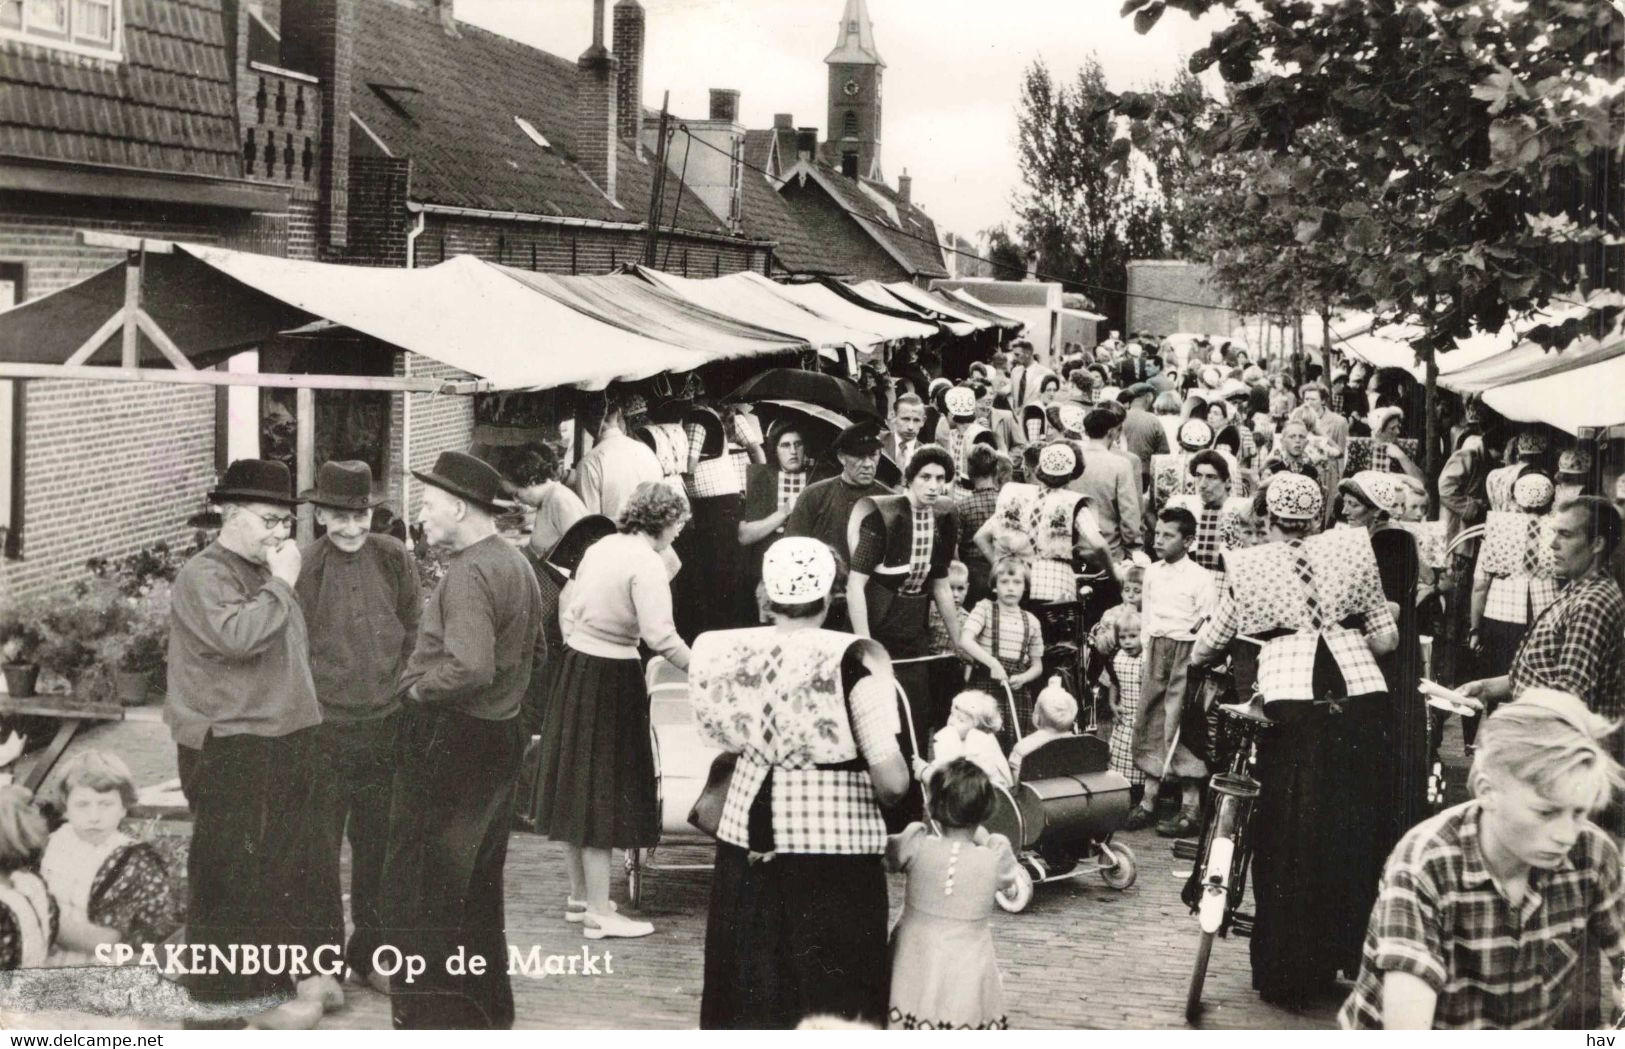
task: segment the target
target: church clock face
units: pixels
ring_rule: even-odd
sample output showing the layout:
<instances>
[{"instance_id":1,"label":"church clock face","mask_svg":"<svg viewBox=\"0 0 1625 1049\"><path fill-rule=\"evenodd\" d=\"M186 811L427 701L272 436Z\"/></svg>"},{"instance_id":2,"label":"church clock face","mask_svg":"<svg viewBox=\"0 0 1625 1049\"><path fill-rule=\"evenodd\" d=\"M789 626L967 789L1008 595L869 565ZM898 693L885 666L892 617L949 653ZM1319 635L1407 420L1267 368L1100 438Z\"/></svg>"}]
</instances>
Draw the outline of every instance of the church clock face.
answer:
<instances>
[{"instance_id":1,"label":"church clock face","mask_svg":"<svg viewBox=\"0 0 1625 1049\"><path fill-rule=\"evenodd\" d=\"M853 79L848 79L843 86L844 93L849 97L853 97L857 96L860 90L860 86L857 80Z\"/></svg>"}]
</instances>

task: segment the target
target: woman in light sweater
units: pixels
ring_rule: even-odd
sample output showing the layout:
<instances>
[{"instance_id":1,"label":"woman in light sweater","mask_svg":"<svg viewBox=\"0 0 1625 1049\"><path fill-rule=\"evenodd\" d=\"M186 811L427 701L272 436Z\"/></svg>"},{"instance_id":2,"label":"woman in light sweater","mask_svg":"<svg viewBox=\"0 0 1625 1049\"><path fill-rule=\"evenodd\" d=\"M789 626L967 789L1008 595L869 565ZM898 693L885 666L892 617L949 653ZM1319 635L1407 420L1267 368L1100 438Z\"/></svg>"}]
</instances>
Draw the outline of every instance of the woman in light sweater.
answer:
<instances>
[{"instance_id":1,"label":"woman in light sweater","mask_svg":"<svg viewBox=\"0 0 1625 1049\"><path fill-rule=\"evenodd\" d=\"M561 598L560 624L565 650L545 708L550 712L543 727L537 831L565 844L570 891L564 918L583 924L587 938L648 936L654 926L620 916L608 898L611 849L652 847L660 840L661 818L650 738L649 703L637 646L640 640L685 671L691 654L674 627L668 574L661 556L689 519L687 500L662 482L638 484L617 521L619 533L600 540L588 550Z\"/></svg>"}]
</instances>

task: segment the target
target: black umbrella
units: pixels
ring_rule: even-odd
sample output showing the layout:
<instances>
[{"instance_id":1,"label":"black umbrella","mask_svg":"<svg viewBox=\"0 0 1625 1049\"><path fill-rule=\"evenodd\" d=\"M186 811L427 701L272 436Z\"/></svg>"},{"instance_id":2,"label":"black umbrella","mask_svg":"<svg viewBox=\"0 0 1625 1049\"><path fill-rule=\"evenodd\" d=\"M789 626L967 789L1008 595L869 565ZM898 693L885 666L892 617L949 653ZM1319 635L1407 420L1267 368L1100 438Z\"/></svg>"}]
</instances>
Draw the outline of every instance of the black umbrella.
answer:
<instances>
[{"instance_id":1,"label":"black umbrella","mask_svg":"<svg viewBox=\"0 0 1625 1049\"><path fill-rule=\"evenodd\" d=\"M873 398L850 380L817 372L786 368L776 368L764 372L748 380L732 392L727 399L732 401L755 402L766 400L790 400L811 404L848 417L879 417Z\"/></svg>"}]
</instances>

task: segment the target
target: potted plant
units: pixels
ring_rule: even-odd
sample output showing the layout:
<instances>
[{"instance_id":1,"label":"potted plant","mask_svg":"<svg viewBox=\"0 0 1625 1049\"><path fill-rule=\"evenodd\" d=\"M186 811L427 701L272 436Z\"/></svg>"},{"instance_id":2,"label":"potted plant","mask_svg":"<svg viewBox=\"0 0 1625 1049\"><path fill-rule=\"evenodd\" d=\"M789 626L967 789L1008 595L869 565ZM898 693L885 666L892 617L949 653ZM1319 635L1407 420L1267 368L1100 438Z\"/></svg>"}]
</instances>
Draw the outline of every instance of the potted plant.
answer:
<instances>
[{"instance_id":1,"label":"potted plant","mask_svg":"<svg viewBox=\"0 0 1625 1049\"><path fill-rule=\"evenodd\" d=\"M82 679L85 685L99 688L100 684L88 673L103 665L102 644L108 639L127 631L134 618L135 606L107 582L99 582L75 595L56 598L47 606L41 619L42 642L39 647L37 660L43 670L67 683L70 690L80 691Z\"/></svg>"},{"instance_id":2,"label":"potted plant","mask_svg":"<svg viewBox=\"0 0 1625 1049\"><path fill-rule=\"evenodd\" d=\"M39 610L28 603L7 602L0 610L0 670L4 675L7 691L12 697L23 698L35 695L39 669L36 659L36 653L43 640L41 631L37 625Z\"/></svg>"},{"instance_id":3,"label":"potted plant","mask_svg":"<svg viewBox=\"0 0 1625 1049\"><path fill-rule=\"evenodd\" d=\"M167 584L157 584L149 593L133 602L128 618L117 631L108 635L96 646L100 665L107 675L108 690L121 705L132 706L144 703L153 687L155 676L165 667L168 641L168 615Z\"/></svg>"}]
</instances>

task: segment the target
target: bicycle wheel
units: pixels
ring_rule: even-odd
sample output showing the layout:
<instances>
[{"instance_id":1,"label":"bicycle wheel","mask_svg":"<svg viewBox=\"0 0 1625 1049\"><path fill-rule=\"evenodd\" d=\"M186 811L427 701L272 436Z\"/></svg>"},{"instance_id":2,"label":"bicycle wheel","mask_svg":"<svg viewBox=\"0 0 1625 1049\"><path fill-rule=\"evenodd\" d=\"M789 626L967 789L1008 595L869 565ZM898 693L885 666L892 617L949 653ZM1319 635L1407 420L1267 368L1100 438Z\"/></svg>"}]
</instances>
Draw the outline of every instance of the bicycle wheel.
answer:
<instances>
[{"instance_id":1,"label":"bicycle wheel","mask_svg":"<svg viewBox=\"0 0 1625 1049\"><path fill-rule=\"evenodd\" d=\"M1215 933L1201 932L1199 941L1196 958L1187 993L1186 1016L1187 1022L1195 1024L1201 1012L1201 997L1212 948L1215 937Z\"/></svg>"}]
</instances>

